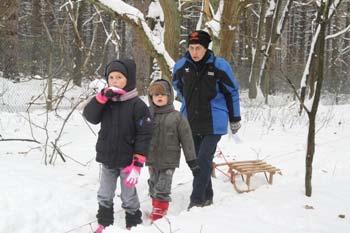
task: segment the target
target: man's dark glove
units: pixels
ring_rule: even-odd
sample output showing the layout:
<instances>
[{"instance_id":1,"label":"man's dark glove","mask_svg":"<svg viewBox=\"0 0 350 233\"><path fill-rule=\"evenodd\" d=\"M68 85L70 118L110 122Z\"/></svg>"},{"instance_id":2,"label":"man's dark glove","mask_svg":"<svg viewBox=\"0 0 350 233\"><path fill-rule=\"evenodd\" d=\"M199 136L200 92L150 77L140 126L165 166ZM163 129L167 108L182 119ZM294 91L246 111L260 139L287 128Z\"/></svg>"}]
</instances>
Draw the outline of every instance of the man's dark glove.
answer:
<instances>
[{"instance_id":1,"label":"man's dark glove","mask_svg":"<svg viewBox=\"0 0 350 233\"><path fill-rule=\"evenodd\" d=\"M196 159L195 160L187 161L187 163L192 172L193 176L196 176L200 174L200 168Z\"/></svg>"},{"instance_id":2,"label":"man's dark glove","mask_svg":"<svg viewBox=\"0 0 350 233\"><path fill-rule=\"evenodd\" d=\"M231 127L232 134L236 134L240 128L241 126L240 122L231 122L230 125L230 129Z\"/></svg>"}]
</instances>

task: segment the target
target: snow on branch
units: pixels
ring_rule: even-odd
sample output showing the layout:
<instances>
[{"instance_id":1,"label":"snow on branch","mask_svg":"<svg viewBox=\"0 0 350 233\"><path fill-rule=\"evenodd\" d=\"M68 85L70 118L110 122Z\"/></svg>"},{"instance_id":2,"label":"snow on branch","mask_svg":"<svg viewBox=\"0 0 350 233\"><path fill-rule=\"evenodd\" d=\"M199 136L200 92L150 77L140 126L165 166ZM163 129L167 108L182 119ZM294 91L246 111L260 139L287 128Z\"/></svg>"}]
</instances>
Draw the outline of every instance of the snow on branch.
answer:
<instances>
[{"instance_id":1,"label":"snow on branch","mask_svg":"<svg viewBox=\"0 0 350 233\"><path fill-rule=\"evenodd\" d=\"M337 9L340 4L342 0L334 0L334 2L332 2L332 6L331 4L328 14L328 19L330 19L334 13L336 9Z\"/></svg>"},{"instance_id":2,"label":"snow on branch","mask_svg":"<svg viewBox=\"0 0 350 233\"><path fill-rule=\"evenodd\" d=\"M224 6L224 0L220 0L218 8L216 13L213 18L213 19L208 22L205 23L206 27L210 28L210 29L215 37L218 38L219 38L220 33L221 29L220 23Z\"/></svg>"},{"instance_id":3,"label":"snow on branch","mask_svg":"<svg viewBox=\"0 0 350 233\"><path fill-rule=\"evenodd\" d=\"M288 0L288 1L285 6L280 19L277 25L277 27L276 31L277 35L281 35L281 32L283 28L287 17L290 9L293 2L293 0Z\"/></svg>"},{"instance_id":4,"label":"snow on branch","mask_svg":"<svg viewBox=\"0 0 350 233\"><path fill-rule=\"evenodd\" d=\"M269 7L266 12L265 17L266 18L273 15L275 11L276 5L275 0L270 0L269 3Z\"/></svg>"},{"instance_id":5,"label":"snow on branch","mask_svg":"<svg viewBox=\"0 0 350 233\"><path fill-rule=\"evenodd\" d=\"M350 23L347 27L340 31L334 34L326 36L326 40L330 39L335 38L344 34L348 32L349 30L350 32Z\"/></svg>"},{"instance_id":6,"label":"snow on branch","mask_svg":"<svg viewBox=\"0 0 350 233\"><path fill-rule=\"evenodd\" d=\"M90 0L93 2L102 4L104 7L108 8L114 12L128 22L137 27L137 29L141 32L143 36L145 36L148 42L151 47L150 49L152 53L155 53L164 57L164 62L165 62L169 72L170 72L175 63L166 50L164 43L159 41L152 32L152 31L146 22L145 18L143 13L136 8L128 4L121 0ZM163 72L170 74L166 71ZM159 58L159 56L156 57Z\"/></svg>"},{"instance_id":7,"label":"snow on branch","mask_svg":"<svg viewBox=\"0 0 350 233\"><path fill-rule=\"evenodd\" d=\"M312 39L312 41L309 53L308 58L303 74L301 81L300 87L306 87L307 85L307 80L308 74L309 76L311 62L313 54L314 54L316 42L317 42L321 27L321 25L318 25L315 33Z\"/></svg>"}]
</instances>

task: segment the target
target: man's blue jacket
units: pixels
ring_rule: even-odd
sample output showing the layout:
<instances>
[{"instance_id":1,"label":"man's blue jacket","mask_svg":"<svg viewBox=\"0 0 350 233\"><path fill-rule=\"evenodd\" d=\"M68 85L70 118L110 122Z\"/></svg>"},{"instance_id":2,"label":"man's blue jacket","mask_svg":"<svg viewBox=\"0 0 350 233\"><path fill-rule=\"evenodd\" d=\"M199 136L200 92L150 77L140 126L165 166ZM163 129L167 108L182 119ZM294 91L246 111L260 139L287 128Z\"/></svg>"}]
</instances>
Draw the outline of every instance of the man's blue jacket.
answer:
<instances>
[{"instance_id":1,"label":"man's blue jacket","mask_svg":"<svg viewBox=\"0 0 350 233\"><path fill-rule=\"evenodd\" d=\"M212 51L208 50L209 55L204 65L198 70L197 66L191 58L188 51L175 65L173 72L173 85L182 103L181 112L188 118L193 134L205 135L212 134L222 135L227 133L228 122L236 122L241 120L240 112L239 85L228 62L223 58L215 56Z\"/></svg>"}]
</instances>

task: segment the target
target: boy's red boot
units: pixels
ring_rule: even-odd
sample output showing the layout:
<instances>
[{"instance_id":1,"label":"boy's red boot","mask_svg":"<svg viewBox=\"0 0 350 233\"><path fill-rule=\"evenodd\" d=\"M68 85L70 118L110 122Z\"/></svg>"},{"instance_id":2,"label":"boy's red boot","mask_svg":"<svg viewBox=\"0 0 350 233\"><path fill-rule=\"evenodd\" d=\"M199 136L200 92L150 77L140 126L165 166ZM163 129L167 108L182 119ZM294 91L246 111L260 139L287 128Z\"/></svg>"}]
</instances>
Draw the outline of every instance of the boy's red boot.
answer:
<instances>
[{"instance_id":1,"label":"boy's red boot","mask_svg":"<svg viewBox=\"0 0 350 233\"><path fill-rule=\"evenodd\" d=\"M150 218L152 222L153 222L161 218L167 214L167 211L169 206L169 202L167 201L160 200L154 199L152 199L152 205L153 207L151 215L150 213Z\"/></svg>"}]
</instances>

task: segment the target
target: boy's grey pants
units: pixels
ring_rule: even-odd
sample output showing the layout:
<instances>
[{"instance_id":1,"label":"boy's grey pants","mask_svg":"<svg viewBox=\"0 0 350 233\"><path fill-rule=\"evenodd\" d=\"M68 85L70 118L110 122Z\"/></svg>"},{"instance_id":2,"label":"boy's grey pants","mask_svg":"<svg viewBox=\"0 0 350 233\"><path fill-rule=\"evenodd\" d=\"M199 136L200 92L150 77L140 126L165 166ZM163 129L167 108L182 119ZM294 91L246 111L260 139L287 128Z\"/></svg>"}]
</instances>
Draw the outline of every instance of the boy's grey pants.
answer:
<instances>
[{"instance_id":1,"label":"boy's grey pants","mask_svg":"<svg viewBox=\"0 0 350 233\"><path fill-rule=\"evenodd\" d=\"M121 172L122 168L110 169L102 165L100 185L97 195L98 203L103 206L109 208L113 207L113 200L115 196L116 186L117 188L117 180L120 175L121 197L122 204L121 206L126 212L133 213L140 208L140 204L136 189L135 187L130 188L124 185L124 181L127 177L127 174Z\"/></svg>"},{"instance_id":2,"label":"boy's grey pants","mask_svg":"<svg viewBox=\"0 0 350 233\"><path fill-rule=\"evenodd\" d=\"M152 198L164 201L171 201L171 196L170 198L173 175L175 170L174 168L164 169L158 169L153 167L149 167L149 171L150 177L148 181L149 187L149 193Z\"/></svg>"}]
</instances>

